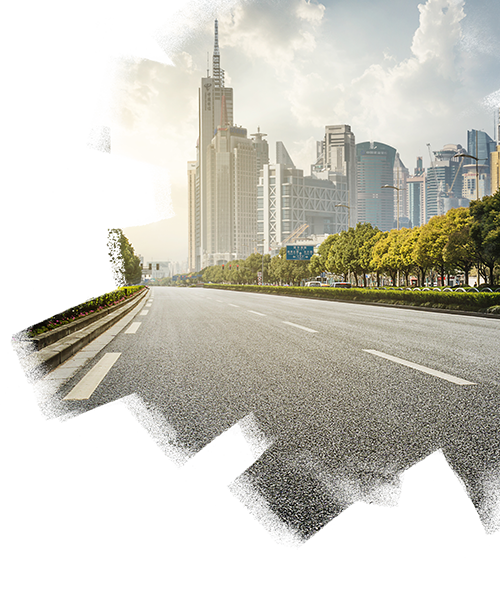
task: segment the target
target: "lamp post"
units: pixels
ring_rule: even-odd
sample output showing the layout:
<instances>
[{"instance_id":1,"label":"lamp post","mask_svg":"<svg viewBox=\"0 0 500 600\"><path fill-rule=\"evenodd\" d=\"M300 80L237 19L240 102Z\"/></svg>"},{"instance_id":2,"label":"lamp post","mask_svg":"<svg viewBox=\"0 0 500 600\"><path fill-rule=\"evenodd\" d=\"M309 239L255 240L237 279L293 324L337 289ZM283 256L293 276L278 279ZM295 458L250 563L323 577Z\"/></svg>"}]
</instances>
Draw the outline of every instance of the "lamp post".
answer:
<instances>
[{"instance_id":1,"label":"lamp post","mask_svg":"<svg viewBox=\"0 0 500 600\"><path fill-rule=\"evenodd\" d=\"M380 187L383 189L389 188L397 190L397 229L399 232L399 196L400 188L396 186L386 184ZM397 282L396 284L399 288L400 280L400 275L399 270L398 268L397 275Z\"/></svg>"},{"instance_id":2,"label":"lamp post","mask_svg":"<svg viewBox=\"0 0 500 600\"><path fill-rule=\"evenodd\" d=\"M476 161L476 200L479 200L479 193L478 166L478 158L474 156L468 154L462 153L456 153L453 158L459 157L464 158L470 158ZM477 141L477 131L476 133L476 143Z\"/></svg>"}]
</instances>

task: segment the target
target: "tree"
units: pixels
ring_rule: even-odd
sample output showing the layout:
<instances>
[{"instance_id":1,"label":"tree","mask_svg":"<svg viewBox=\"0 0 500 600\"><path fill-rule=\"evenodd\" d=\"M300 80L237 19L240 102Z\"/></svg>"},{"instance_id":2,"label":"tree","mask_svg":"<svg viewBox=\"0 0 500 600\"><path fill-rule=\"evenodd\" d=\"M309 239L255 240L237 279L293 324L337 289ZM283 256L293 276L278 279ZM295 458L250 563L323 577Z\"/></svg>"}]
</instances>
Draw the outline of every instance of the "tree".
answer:
<instances>
[{"instance_id":1,"label":"tree","mask_svg":"<svg viewBox=\"0 0 500 600\"><path fill-rule=\"evenodd\" d=\"M413 258L420 271L423 280L427 271L434 269L441 273L441 280L444 284L444 277L446 262L445 260L444 249L448 241L450 230L447 222L446 215L432 217L425 225L420 227L420 233L416 242L413 254Z\"/></svg>"},{"instance_id":2,"label":"tree","mask_svg":"<svg viewBox=\"0 0 500 600\"><path fill-rule=\"evenodd\" d=\"M357 223L355 230L354 239L355 243L354 264L354 269L355 273L361 275L363 279L363 286L366 287L366 283L367 275L371 269L372 250L377 240L377 234L380 230L369 223Z\"/></svg>"},{"instance_id":3,"label":"tree","mask_svg":"<svg viewBox=\"0 0 500 600\"><path fill-rule=\"evenodd\" d=\"M481 261L489 270L489 284L494 286L494 270L495 264L500 264L500 188L494 195L483 197L482 200L471 201L470 206L470 213L473 220L470 227L470 233L478 255Z\"/></svg>"},{"instance_id":4,"label":"tree","mask_svg":"<svg viewBox=\"0 0 500 600\"><path fill-rule=\"evenodd\" d=\"M457 208L451 210L446 213L446 217L449 223L450 230L448 240L444 248L444 256L445 260L452 268L463 270L465 277L465 285L469 285L469 273L474 264L477 263L478 257L475 246L470 233L470 228L473 220L468 208Z\"/></svg>"},{"instance_id":5,"label":"tree","mask_svg":"<svg viewBox=\"0 0 500 600\"><path fill-rule=\"evenodd\" d=\"M140 260L135 254L134 249L126 237L121 229L108 229L108 254L112 263L113 275L117 286L130 285L140 284L142 276Z\"/></svg>"}]
</instances>

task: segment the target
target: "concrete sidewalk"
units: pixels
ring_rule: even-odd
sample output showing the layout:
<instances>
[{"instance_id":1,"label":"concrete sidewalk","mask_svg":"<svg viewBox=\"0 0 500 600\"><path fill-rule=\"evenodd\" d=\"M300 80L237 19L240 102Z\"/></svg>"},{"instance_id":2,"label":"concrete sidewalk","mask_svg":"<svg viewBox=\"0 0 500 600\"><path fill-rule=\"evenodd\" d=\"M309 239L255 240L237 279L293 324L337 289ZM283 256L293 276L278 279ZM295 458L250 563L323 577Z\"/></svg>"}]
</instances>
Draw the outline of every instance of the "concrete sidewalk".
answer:
<instances>
[{"instance_id":1,"label":"concrete sidewalk","mask_svg":"<svg viewBox=\"0 0 500 600\"><path fill-rule=\"evenodd\" d=\"M63 337L44 347L39 350L36 349L36 344L28 338L13 340L13 346L19 357L22 366L28 378L33 381L37 381L64 363L78 352L98 338L100 340L96 347L106 345L135 315L145 304L151 293L149 289L145 289L143 292L112 312L107 311L101 318L95 319L88 325ZM111 328L107 336L101 335ZM94 352L93 348L90 352Z\"/></svg>"}]
</instances>

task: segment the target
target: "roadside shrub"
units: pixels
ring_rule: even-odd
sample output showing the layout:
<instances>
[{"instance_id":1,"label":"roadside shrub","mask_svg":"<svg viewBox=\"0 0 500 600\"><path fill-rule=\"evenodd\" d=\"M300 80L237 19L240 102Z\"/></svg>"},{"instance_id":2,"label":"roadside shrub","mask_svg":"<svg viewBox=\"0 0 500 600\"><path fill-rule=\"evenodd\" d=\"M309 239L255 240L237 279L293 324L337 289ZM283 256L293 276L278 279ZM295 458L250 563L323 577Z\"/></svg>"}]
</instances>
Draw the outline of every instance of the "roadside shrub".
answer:
<instances>
[{"instance_id":1,"label":"roadside shrub","mask_svg":"<svg viewBox=\"0 0 500 600\"><path fill-rule=\"evenodd\" d=\"M429 307L438 307L453 310L458 310L476 312L498 305L500 298L500 293L474 293L460 294L455 292L413 291L370 288L340 288L318 287L268 286L219 284L204 284L209 287L261 293L320 298L342 301L362 302Z\"/></svg>"},{"instance_id":2,"label":"roadside shrub","mask_svg":"<svg viewBox=\"0 0 500 600\"><path fill-rule=\"evenodd\" d=\"M74 290L67 292L48 292L41 294L27 294L23 296L12 296L10 300L10 334L11 340L19 340L31 332L44 328L48 329L58 325L62 322L85 316L91 312L110 306L131 296L141 290L145 286L128 286L124 287L94 288L82 290Z\"/></svg>"}]
</instances>

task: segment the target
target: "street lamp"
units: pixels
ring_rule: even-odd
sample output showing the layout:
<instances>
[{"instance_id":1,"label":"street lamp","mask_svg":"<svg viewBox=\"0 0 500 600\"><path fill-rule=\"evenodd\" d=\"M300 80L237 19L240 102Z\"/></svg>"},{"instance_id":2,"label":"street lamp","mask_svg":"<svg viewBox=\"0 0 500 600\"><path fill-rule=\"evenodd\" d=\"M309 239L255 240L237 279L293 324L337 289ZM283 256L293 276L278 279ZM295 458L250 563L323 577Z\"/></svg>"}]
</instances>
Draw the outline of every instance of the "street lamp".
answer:
<instances>
[{"instance_id":1,"label":"street lamp","mask_svg":"<svg viewBox=\"0 0 500 600\"><path fill-rule=\"evenodd\" d=\"M399 230L399 193L401 188L391 185L386 184L386 185L381 186L381 188L389 188L397 190L397 230Z\"/></svg>"},{"instance_id":2,"label":"street lamp","mask_svg":"<svg viewBox=\"0 0 500 600\"><path fill-rule=\"evenodd\" d=\"M474 156L468 154L462 153L456 153L453 158L459 157L464 158L470 158L476 161L476 199L479 200L478 169L478 158ZM476 133L476 141L477 139L477 131Z\"/></svg>"}]
</instances>

